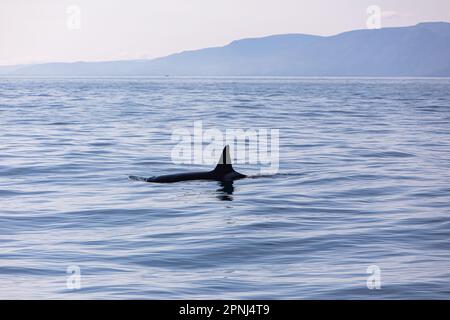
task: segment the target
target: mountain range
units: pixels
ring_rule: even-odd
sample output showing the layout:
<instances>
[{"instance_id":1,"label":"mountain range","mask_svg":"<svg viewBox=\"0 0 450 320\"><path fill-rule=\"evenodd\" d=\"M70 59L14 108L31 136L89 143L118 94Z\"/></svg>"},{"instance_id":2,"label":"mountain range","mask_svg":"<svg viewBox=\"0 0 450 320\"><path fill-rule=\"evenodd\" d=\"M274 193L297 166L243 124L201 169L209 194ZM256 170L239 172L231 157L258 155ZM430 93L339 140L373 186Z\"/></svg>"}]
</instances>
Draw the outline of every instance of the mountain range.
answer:
<instances>
[{"instance_id":1,"label":"mountain range","mask_svg":"<svg viewBox=\"0 0 450 320\"><path fill-rule=\"evenodd\" d=\"M182 52L155 59L94 62L50 63L0 67L0 75L47 76L218 76L450 76L450 23L442 22L429 22L407 27L356 30L331 36L320 36L300 34L287 34L237 40L223 46Z\"/></svg>"}]
</instances>

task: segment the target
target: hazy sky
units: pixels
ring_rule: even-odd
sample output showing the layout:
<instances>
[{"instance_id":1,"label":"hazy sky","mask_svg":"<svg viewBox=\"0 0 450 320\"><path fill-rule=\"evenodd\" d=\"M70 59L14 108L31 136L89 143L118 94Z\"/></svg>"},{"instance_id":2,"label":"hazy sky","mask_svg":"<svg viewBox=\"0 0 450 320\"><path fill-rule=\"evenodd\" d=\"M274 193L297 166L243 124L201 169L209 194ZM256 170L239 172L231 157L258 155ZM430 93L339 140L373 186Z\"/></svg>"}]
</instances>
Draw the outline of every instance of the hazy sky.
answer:
<instances>
[{"instance_id":1,"label":"hazy sky","mask_svg":"<svg viewBox=\"0 0 450 320\"><path fill-rule=\"evenodd\" d=\"M185 50L224 45L236 39L286 33L301 33L321 35L330 35L354 29L366 28L367 15L366 11L369 5L377 5L383 10L382 27L413 25L419 22L430 21L450 21L450 0L296 0L28 0L0 0L0 65L56 61L89 61L146 58L151 58Z\"/></svg>"}]
</instances>

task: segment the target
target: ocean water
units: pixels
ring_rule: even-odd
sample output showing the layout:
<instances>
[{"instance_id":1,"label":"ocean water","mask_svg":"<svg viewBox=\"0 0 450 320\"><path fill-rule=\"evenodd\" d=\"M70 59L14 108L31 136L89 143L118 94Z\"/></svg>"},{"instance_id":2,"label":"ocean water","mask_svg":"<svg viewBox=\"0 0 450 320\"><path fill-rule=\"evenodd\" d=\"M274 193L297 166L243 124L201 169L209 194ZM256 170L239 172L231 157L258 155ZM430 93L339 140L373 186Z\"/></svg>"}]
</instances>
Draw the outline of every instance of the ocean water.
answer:
<instances>
[{"instance_id":1,"label":"ocean water","mask_svg":"<svg viewBox=\"0 0 450 320\"><path fill-rule=\"evenodd\" d=\"M0 78L0 298L110 299L238 299L418 299L450 299L450 79L286 78ZM259 164L241 164L235 168L254 177L223 186L217 182L195 181L171 184L151 184L128 179L128 175L147 176L210 168L175 164L171 162L172 132L175 127L191 128L200 119L205 128L278 128L280 133L279 172L272 175L258 176ZM379 281L380 288L371 290L367 285L368 277Z\"/></svg>"}]
</instances>

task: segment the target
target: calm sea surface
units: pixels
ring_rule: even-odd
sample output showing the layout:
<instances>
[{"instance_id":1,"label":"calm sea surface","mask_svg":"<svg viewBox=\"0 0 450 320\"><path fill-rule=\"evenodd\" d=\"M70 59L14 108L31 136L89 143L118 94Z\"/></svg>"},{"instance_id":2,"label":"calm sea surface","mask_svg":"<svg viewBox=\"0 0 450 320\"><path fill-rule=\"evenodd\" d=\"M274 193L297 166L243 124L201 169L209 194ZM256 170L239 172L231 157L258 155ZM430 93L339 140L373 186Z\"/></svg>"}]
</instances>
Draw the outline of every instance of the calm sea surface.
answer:
<instances>
[{"instance_id":1,"label":"calm sea surface","mask_svg":"<svg viewBox=\"0 0 450 320\"><path fill-rule=\"evenodd\" d=\"M404 298L450 298L450 79L206 78L0 78L0 298L195 298L351 299ZM171 162L172 130L176 127L191 128L197 120L202 120L204 128L239 129L276 128L280 130L280 166L278 174L236 181L230 186L201 181L171 184L152 184L129 180L128 175L147 176L210 168L175 164ZM376 266L380 269L381 290L368 290L368 266ZM67 269L81 268L81 289L70 289L76 278ZM253 175L258 173L259 165L236 165L240 172Z\"/></svg>"}]
</instances>

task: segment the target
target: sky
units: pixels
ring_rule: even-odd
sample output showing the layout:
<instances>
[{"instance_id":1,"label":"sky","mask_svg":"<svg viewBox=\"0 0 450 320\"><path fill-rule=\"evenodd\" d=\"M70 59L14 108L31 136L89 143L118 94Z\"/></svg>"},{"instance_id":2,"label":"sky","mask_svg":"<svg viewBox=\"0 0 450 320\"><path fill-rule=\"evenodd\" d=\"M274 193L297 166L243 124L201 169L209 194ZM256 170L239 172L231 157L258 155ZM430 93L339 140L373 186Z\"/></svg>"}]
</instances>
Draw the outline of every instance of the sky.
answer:
<instances>
[{"instance_id":1,"label":"sky","mask_svg":"<svg viewBox=\"0 0 450 320\"><path fill-rule=\"evenodd\" d=\"M234 40L246 38L288 33L299 33L319 35L331 35L351 30L367 28L367 20L371 17L367 12L368 6L375 5L381 10L381 27L392 27L414 25L420 22L439 21L450 22L450 0L442 0L265 0L0 0L0 65L9 65L50 62L94 61L154 58L186 50L225 45Z\"/></svg>"}]
</instances>

